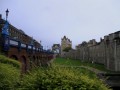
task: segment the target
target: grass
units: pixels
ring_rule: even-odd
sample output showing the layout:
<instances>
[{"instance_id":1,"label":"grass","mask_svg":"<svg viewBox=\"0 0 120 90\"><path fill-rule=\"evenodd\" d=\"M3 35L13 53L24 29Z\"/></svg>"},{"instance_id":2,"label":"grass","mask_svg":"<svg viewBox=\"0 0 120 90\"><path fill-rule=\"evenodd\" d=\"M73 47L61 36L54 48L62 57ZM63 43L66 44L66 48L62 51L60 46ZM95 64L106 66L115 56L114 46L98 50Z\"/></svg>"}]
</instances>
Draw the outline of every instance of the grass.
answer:
<instances>
[{"instance_id":1,"label":"grass","mask_svg":"<svg viewBox=\"0 0 120 90\"><path fill-rule=\"evenodd\" d=\"M9 64L20 69L21 67L21 66L20 62L17 61L9 58L3 55L0 55L0 63Z\"/></svg>"},{"instance_id":2,"label":"grass","mask_svg":"<svg viewBox=\"0 0 120 90\"><path fill-rule=\"evenodd\" d=\"M105 66L101 64L97 64L95 63L93 64L89 62L82 62L79 60L68 59L62 58L56 58L53 63L57 65L70 66L83 66L92 67L97 69L103 71L109 72L109 70L108 70L104 67Z\"/></svg>"},{"instance_id":3,"label":"grass","mask_svg":"<svg viewBox=\"0 0 120 90\"><path fill-rule=\"evenodd\" d=\"M77 60L68 59L60 58L56 58L53 63L57 64L58 65L73 66L80 66L81 62Z\"/></svg>"}]
</instances>

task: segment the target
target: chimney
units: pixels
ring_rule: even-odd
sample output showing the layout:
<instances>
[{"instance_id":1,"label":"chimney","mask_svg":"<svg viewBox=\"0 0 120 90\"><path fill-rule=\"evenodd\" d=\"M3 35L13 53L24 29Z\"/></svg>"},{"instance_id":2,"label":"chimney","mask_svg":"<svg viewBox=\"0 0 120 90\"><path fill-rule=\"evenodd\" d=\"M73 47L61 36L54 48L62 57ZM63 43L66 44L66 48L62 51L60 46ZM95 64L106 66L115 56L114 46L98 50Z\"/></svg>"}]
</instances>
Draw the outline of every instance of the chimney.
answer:
<instances>
[{"instance_id":1,"label":"chimney","mask_svg":"<svg viewBox=\"0 0 120 90\"><path fill-rule=\"evenodd\" d=\"M2 14L0 14L0 19L2 19Z\"/></svg>"}]
</instances>

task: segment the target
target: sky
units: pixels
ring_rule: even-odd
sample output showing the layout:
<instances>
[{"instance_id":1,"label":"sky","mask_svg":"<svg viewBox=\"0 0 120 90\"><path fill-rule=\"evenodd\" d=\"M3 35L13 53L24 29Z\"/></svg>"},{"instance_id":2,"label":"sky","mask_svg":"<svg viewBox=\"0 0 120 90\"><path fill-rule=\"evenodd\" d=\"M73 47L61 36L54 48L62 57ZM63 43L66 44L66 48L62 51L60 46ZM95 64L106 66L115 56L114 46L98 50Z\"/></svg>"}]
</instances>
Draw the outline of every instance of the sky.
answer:
<instances>
[{"instance_id":1,"label":"sky","mask_svg":"<svg viewBox=\"0 0 120 90\"><path fill-rule=\"evenodd\" d=\"M48 49L49 47L50 49L53 44L61 44L61 39L64 35L69 38L72 42L73 49L74 47L84 41L88 41L92 39L97 39L95 40L99 42L101 37L104 38L104 36L115 32L120 30L120 0L0 0L0 15L1 13L4 20L5 18L5 12L7 8L9 9L9 13L8 20L11 24L17 28L22 30L28 35L32 37L38 41L38 42L41 41L43 46Z\"/></svg>"}]
</instances>

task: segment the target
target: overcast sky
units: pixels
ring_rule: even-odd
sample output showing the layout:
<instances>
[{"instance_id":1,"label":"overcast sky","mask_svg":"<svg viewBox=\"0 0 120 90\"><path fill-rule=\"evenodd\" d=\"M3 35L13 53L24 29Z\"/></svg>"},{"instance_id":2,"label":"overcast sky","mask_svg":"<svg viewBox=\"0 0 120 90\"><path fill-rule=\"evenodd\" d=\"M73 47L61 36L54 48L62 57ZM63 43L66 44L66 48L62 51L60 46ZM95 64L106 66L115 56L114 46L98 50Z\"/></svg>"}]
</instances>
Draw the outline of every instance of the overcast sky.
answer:
<instances>
[{"instance_id":1,"label":"overcast sky","mask_svg":"<svg viewBox=\"0 0 120 90\"><path fill-rule=\"evenodd\" d=\"M49 46L48 47L50 48L53 44L57 43L61 44L61 38L65 35L72 41L73 47L78 44L79 44L83 41L88 41L92 39L97 39L95 40L99 41L100 37L104 38L104 36L114 32L120 30L120 0L0 0L0 14L2 14L2 17L5 18L5 12L7 8L10 10L8 19L10 23L14 26L19 29L22 29L24 32L38 41L42 40L42 45L45 47Z\"/></svg>"}]
</instances>

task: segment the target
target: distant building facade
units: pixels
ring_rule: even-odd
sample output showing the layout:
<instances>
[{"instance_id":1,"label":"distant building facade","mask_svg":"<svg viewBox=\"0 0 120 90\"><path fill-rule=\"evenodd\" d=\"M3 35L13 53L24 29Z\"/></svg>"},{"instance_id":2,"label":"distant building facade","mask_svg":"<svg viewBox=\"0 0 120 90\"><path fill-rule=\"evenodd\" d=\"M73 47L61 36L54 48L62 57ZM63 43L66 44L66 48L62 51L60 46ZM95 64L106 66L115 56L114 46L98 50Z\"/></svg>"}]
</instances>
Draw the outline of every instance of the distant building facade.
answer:
<instances>
[{"instance_id":1,"label":"distant building facade","mask_svg":"<svg viewBox=\"0 0 120 90\"><path fill-rule=\"evenodd\" d=\"M61 39L61 57L64 57L65 54L64 49L69 47L72 48L72 41L65 36Z\"/></svg>"},{"instance_id":2,"label":"distant building facade","mask_svg":"<svg viewBox=\"0 0 120 90\"><path fill-rule=\"evenodd\" d=\"M120 31L117 31L117 32L109 34L109 35L104 36L104 39L102 39L101 37L100 42L96 42L95 39L91 40L88 42L85 41L78 45L77 45L75 50L71 50L68 52L66 52L64 57L67 58L80 59L81 61L85 61L93 63L97 63L105 65L105 67L109 70L116 71L120 71Z\"/></svg>"},{"instance_id":3,"label":"distant building facade","mask_svg":"<svg viewBox=\"0 0 120 90\"><path fill-rule=\"evenodd\" d=\"M53 50L54 54L58 54L59 55L61 51L61 47L60 44L53 44L52 48L52 52Z\"/></svg>"}]
</instances>

